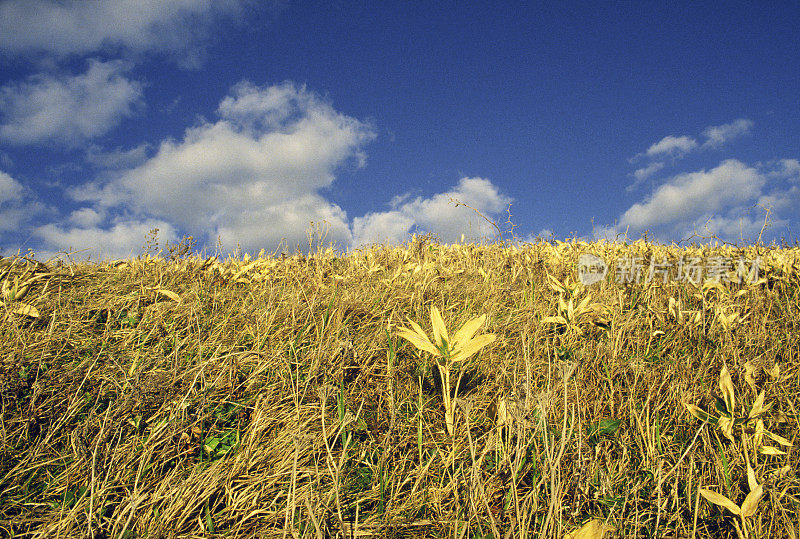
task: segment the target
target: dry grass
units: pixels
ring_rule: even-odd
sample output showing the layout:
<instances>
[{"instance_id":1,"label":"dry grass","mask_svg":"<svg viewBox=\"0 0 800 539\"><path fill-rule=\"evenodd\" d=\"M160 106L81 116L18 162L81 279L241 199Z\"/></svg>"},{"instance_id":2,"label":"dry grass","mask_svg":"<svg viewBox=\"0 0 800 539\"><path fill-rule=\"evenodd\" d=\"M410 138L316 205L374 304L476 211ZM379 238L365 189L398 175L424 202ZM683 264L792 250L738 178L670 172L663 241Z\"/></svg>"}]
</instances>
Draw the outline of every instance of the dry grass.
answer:
<instances>
[{"instance_id":1,"label":"dry grass","mask_svg":"<svg viewBox=\"0 0 800 539\"><path fill-rule=\"evenodd\" d=\"M677 249L646 244L538 244L519 248L492 246L444 246L423 237L400 249L376 248L338 257L330 250L304 256L219 261L189 256L144 256L117 264L48 266L20 260L0 265L0 279L5 283L0 336L2 419L0 467L0 534L15 537L564 537L586 524L587 537L799 537L800 511L797 446L800 360L800 260L797 249ZM664 256L673 261L682 255L762 258L759 282L700 287L681 281L617 284L612 277L585 289L575 283L578 256L589 251L610 258ZM431 308L436 306L447 329L487 315L479 331L497 337L467 360L452 364L453 436L449 435L439 362L397 335L410 319L429 333ZM709 492L725 497L747 516L710 502ZM719 381L724 366L730 374L736 408L731 412L727 385ZM687 403L714 415L710 423L694 418ZM763 390L763 413L747 417Z\"/></svg>"}]
</instances>

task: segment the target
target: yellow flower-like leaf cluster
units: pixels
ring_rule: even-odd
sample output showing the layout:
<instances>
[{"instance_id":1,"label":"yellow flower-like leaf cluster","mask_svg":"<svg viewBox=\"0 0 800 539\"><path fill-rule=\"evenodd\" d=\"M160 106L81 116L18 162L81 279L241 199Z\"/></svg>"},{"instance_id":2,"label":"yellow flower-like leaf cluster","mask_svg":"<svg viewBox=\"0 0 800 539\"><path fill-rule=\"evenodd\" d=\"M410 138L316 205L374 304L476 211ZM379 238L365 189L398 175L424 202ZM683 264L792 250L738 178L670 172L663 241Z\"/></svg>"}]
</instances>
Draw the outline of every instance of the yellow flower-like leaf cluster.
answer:
<instances>
[{"instance_id":1,"label":"yellow flower-like leaf cluster","mask_svg":"<svg viewBox=\"0 0 800 539\"><path fill-rule=\"evenodd\" d=\"M464 324L451 339L448 334L445 324L439 311L436 307L431 307L431 322L433 330L433 342L419 325L409 319L410 328L401 328L397 331L397 335L407 340L418 349L429 353L437 359L440 367L439 371L442 383L442 391L445 408L445 418L448 433L452 436L454 429L454 407L453 402L458 392L458 382L455 388L455 395L451 399L450 384L450 369L453 364L463 361L476 353L485 346L493 342L496 338L496 334L484 334L474 337L475 333L484 323L486 319L485 315L472 319Z\"/></svg>"}]
</instances>

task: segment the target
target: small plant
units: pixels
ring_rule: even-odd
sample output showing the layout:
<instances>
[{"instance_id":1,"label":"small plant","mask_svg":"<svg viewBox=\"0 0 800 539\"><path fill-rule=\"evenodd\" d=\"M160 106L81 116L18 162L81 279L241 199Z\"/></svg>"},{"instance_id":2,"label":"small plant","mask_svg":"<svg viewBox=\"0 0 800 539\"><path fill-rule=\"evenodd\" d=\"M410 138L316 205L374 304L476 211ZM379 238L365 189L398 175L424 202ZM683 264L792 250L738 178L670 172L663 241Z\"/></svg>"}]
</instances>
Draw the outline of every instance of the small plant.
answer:
<instances>
[{"instance_id":1,"label":"small plant","mask_svg":"<svg viewBox=\"0 0 800 539\"><path fill-rule=\"evenodd\" d=\"M743 452L746 461L748 486L750 491L740 507L727 497L714 491L702 488L698 491L706 500L727 509L741 519L743 533L739 536L749 537L747 518L754 516L759 502L764 493L763 484L758 483L755 472L750 462L746 427L756 427L752 438L755 446L762 455L779 455L785 453L771 446L763 446L763 440L765 436L784 446L791 447L792 443L784 438L765 429L763 420L759 417L771 408L772 403L764 405L765 393L763 389L758 395L752 405L748 414L737 417L733 382L727 366L723 365L720 373L719 386L723 397L716 397L716 409L720 416L713 416L695 405L688 403L683 403L690 414L702 421L717 425L725 437L735 443L734 427L739 426ZM745 379L752 390L756 391L753 375L754 367L748 361L745 365ZM777 366L775 370L776 376L779 371ZM743 415L746 410L743 406Z\"/></svg>"},{"instance_id":2,"label":"small plant","mask_svg":"<svg viewBox=\"0 0 800 539\"><path fill-rule=\"evenodd\" d=\"M169 253L169 261L175 261L188 256L192 255L196 245L196 240L191 236L185 234L178 244L174 244L167 241L166 246Z\"/></svg>"},{"instance_id":3,"label":"small plant","mask_svg":"<svg viewBox=\"0 0 800 539\"><path fill-rule=\"evenodd\" d=\"M20 276L13 276L12 282L11 267L9 266L0 270L0 278L3 282L0 286L0 299L4 305L9 305L20 302L28 293L32 284L38 280L46 276L45 274L33 275L27 271ZM39 317L38 311L34 306L27 304L20 304L10 312L15 314L37 318Z\"/></svg>"},{"instance_id":4,"label":"small plant","mask_svg":"<svg viewBox=\"0 0 800 539\"><path fill-rule=\"evenodd\" d=\"M749 462L747 463L748 473L747 471L748 484L750 491L741 506L739 506L725 496L716 492L706 489L698 489L701 495L710 502L725 508L741 518L745 537L749 537L746 519L751 516L755 515L758 504L763 494L763 485L757 482L755 473Z\"/></svg>"},{"instance_id":5,"label":"small plant","mask_svg":"<svg viewBox=\"0 0 800 539\"><path fill-rule=\"evenodd\" d=\"M579 282L573 282L569 279L562 283L552 276L547 275L551 289L559 293L558 308L558 315L541 318L541 324L554 324L580 336L584 333L583 325L590 322L599 327L607 328L609 324L607 318L611 309L599 303L590 303L593 295L587 294L581 301L576 303L577 297L583 289L583 285ZM568 302L564 296L569 296Z\"/></svg>"},{"instance_id":6,"label":"small plant","mask_svg":"<svg viewBox=\"0 0 800 539\"><path fill-rule=\"evenodd\" d=\"M454 405L453 401L457 395L460 379L456 384L455 391L452 401L450 391L450 371L452 366L472 356L485 346L493 342L496 338L496 334L483 334L473 338L477 330L484 324L486 315L474 318L463 325L451 340L449 337L444 322L438 309L434 305L431 309L431 320L434 338L432 342L418 324L408 319L412 329L402 328L397 331L397 335L407 340L421 351L426 351L436 358L439 368L442 384L442 390L445 407L445 417L448 434L453 436L454 416Z\"/></svg>"},{"instance_id":7,"label":"small plant","mask_svg":"<svg viewBox=\"0 0 800 539\"><path fill-rule=\"evenodd\" d=\"M782 445L787 446L793 445L788 440L764 429L763 420L758 418L771 408L772 403L764 405L765 391L761 391L754 402L747 416L736 417L734 387L727 366L723 365L720 375L719 386L723 397L716 397L716 410L720 415L715 417L692 403L683 403L689 413L698 419L718 426L726 438L734 442L733 430L735 426L756 426L756 440L760 446L764 435ZM782 453L774 448L768 447L760 447L760 453L773 455ZM750 370L747 372L751 377Z\"/></svg>"}]
</instances>

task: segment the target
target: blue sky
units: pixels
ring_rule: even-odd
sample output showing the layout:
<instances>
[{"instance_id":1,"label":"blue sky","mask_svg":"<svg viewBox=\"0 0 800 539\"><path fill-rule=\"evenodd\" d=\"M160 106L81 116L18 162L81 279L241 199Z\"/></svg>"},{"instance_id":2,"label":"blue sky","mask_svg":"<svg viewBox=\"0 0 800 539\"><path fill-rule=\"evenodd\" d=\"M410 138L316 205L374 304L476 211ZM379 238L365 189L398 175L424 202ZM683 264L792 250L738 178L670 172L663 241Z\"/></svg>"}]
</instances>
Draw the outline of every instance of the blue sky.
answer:
<instances>
[{"instance_id":1,"label":"blue sky","mask_svg":"<svg viewBox=\"0 0 800 539\"><path fill-rule=\"evenodd\" d=\"M248 0L5 0L0 3L0 248L3 255L31 248L42 260L68 249L98 259L140 255L149 229L158 228L161 242L192 234L201 248L256 252L306 244L310 223L324 223L326 238L343 249L408 239L413 232L433 232L446 242L492 236L488 223L455 199L504 224L509 206L519 239L643 235L666 242L713 234L726 241L755 241L770 211L763 239L796 241L800 233L800 10L796 2L713 2L559 3L555 6L464 2L259 2Z\"/></svg>"}]
</instances>

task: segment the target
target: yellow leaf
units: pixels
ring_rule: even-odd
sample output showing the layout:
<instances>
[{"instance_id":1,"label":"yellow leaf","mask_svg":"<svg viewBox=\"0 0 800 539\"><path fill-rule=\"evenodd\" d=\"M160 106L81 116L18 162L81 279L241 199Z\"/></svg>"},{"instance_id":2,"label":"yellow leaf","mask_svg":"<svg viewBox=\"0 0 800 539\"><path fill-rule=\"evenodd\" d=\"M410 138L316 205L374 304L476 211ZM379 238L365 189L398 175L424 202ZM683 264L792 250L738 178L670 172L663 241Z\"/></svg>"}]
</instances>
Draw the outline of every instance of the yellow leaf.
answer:
<instances>
[{"instance_id":1,"label":"yellow leaf","mask_svg":"<svg viewBox=\"0 0 800 539\"><path fill-rule=\"evenodd\" d=\"M770 405L764 406L765 393L762 389L762 392L758 396L752 407L748 417L748 419L752 419L765 412L772 406Z\"/></svg>"},{"instance_id":2,"label":"yellow leaf","mask_svg":"<svg viewBox=\"0 0 800 539\"><path fill-rule=\"evenodd\" d=\"M548 274L547 277L548 277L549 285L553 291L558 292L565 292L566 288L562 285L560 281L554 277Z\"/></svg>"},{"instance_id":3,"label":"yellow leaf","mask_svg":"<svg viewBox=\"0 0 800 539\"><path fill-rule=\"evenodd\" d=\"M670 314L670 315L677 319L678 317L678 312L680 308L677 303L675 299L671 296L668 301L668 310Z\"/></svg>"},{"instance_id":4,"label":"yellow leaf","mask_svg":"<svg viewBox=\"0 0 800 539\"><path fill-rule=\"evenodd\" d=\"M507 399L501 398L498 403L497 412L496 423L498 427L510 424L511 417L508 411L506 400Z\"/></svg>"},{"instance_id":5,"label":"yellow leaf","mask_svg":"<svg viewBox=\"0 0 800 539\"><path fill-rule=\"evenodd\" d=\"M203 271L207 269L215 263L217 262L217 258L216 256L212 256L205 260L203 264L199 270Z\"/></svg>"},{"instance_id":6,"label":"yellow leaf","mask_svg":"<svg viewBox=\"0 0 800 539\"><path fill-rule=\"evenodd\" d=\"M755 514L757 507L759 501L763 494L763 485L758 485L756 489L752 490L747 496L742 504L741 513L742 517L749 517Z\"/></svg>"},{"instance_id":7,"label":"yellow leaf","mask_svg":"<svg viewBox=\"0 0 800 539\"><path fill-rule=\"evenodd\" d=\"M729 414L733 415L735 408L734 389L731 377L726 365L723 365L720 376L719 386L721 390L723 399L725 402Z\"/></svg>"},{"instance_id":8,"label":"yellow leaf","mask_svg":"<svg viewBox=\"0 0 800 539\"><path fill-rule=\"evenodd\" d=\"M438 309L434 305L431 308L431 319L434 337L434 343L437 347L443 345L442 338L447 346L449 342L449 337L444 322Z\"/></svg>"},{"instance_id":9,"label":"yellow leaf","mask_svg":"<svg viewBox=\"0 0 800 539\"><path fill-rule=\"evenodd\" d=\"M717 424L724 434L730 441L735 442L733 435L734 418L730 417L726 417L724 416L719 418Z\"/></svg>"},{"instance_id":10,"label":"yellow leaf","mask_svg":"<svg viewBox=\"0 0 800 539\"><path fill-rule=\"evenodd\" d=\"M717 505L724 507L736 515L740 515L741 511L738 506L725 496L709 490L700 488L699 490L700 494L710 502Z\"/></svg>"},{"instance_id":11,"label":"yellow leaf","mask_svg":"<svg viewBox=\"0 0 800 539\"><path fill-rule=\"evenodd\" d=\"M771 371L769 371L770 376L775 380L779 379L780 373L780 368L779 364L776 363Z\"/></svg>"},{"instance_id":12,"label":"yellow leaf","mask_svg":"<svg viewBox=\"0 0 800 539\"><path fill-rule=\"evenodd\" d=\"M567 533L564 537L564 539L602 539L607 532L613 532L614 528L606 524L599 519L593 519L585 524L579 529L571 533Z\"/></svg>"},{"instance_id":13,"label":"yellow leaf","mask_svg":"<svg viewBox=\"0 0 800 539\"><path fill-rule=\"evenodd\" d=\"M418 324L413 321L409 318L408 321L413 331L419 336L430 343L430 340L427 335ZM407 328L402 328L405 329Z\"/></svg>"},{"instance_id":14,"label":"yellow leaf","mask_svg":"<svg viewBox=\"0 0 800 539\"><path fill-rule=\"evenodd\" d=\"M484 334L472 339L461 348L454 351L454 355L451 356L451 361L456 362L463 361L477 352L485 346L493 342L496 338L496 334Z\"/></svg>"},{"instance_id":15,"label":"yellow leaf","mask_svg":"<svg viewBox=\"0 0 800 539\"><path fill-rule=\"evenodd\" d=\"M758 419L756 424L754 436L754 442L756 446L762 445L762 441L765 430L763 420Z\"/></svg>"},{"instance_id":16,"label":"yellow leaf","mask_svg":"<svg viewBox=\"0 0 800 539\"><path fill-rule=\"evenodd\" d=\"M559 304L558 309L559 313L563 315L568 313L568 307L562 296L559 296Z\"/></svg>"},{"instance_id":17,"label":"yellow leaf","mask_svg":"<svg viewBox=\"0 0 800 539\"><path fill-rule=\"evenodd\" d=\"M396 335L407 340L418 349L429 353L435 357L440 357L441 355L440 351L436 348L424 334L421 334L406 328L402 328L396 332Z\"/></svg>"},{"instance_id":18,"label":"yellow leaf","mask_svg":"<svg viewBox=\"0 0 800 539\"><path fill-rule=\"evenodd\" d=\"M234 280L239 278L253 268L257 266L259 262L255 261L248 264L241 268L235 273L233 278Z\"/></svg>"},{"instance_id":19,"label":"yellow leaf","mask_svg":"<svg viewBox=\"0 0 800 539\"><path fill-rule=\"evenodd\" d=\"M765 455L772 456L785 455L785 452L770 446L764 446L759 449L760 453Z\"/></svg>"},{"instance_id":20,"label":"yellow leaf","mask_svg":"<svg viewBox=\"0 0 800 539\"><path fill-rule=\"evenodd\" d=\"M744 366L745 370L745 379L747 383L754 392L756 392L756 384L753 375L756 369L749 360Z\"/></svg>"},{"instance_id":21,"label":"yellow leaf","mask_svg":"<svg viewBox=\"0 0 800 539\"><path fill-rule=\"evenodd\" d=\"M748 485L751 492L755 490L758 486L758 485L754 470L748 461L747 467L748 469L747 473L748 481Z\"/></svg>"},{"instance_id":22,"label":"yellow leaf","mask_svg":"<svg viewBox=\"0 0 800 539\"><path fill-rule=\"evenodd\" d=\"M560 316L549 316L551 317L546 317L541 320L541 323L545 324L550 323L554 323L558 324L567 325L567 321L564 317Z\"/></svg>"},{"instance_id":23,"label":"yellow leaf","mask_svg":"<svg viewBox=\"0 0 800 539\"><path fill-rule=\"evenodd\" d=\"M470 340L485 321L487 315L482 315L482 316L474 318L464 324L454 336L452 342L453 347L457 347Z\"/></svg>"},{"instance_id":24,"label":"yellow leaf","mask_svg":"<svg viewBox=\"0 0 800 539\"><path fill-rule=\"evenodd\" d=\"M177 302L180 302L180 296L176 293L169 290L163 289L156 289L155 292Z\"/></svg>"},{"instance_id":25,"label":"yellow leaf","mask_svg":"<svg viewBox=\"0 0 800 539\"><path fill-rule=\"evenodd\" d=\"M31 305L23 304L11 312L14 314L36 318L39 318L40 315L37 309Z\"/></svg>"},{"instance_id":26,"label":"yellow leaf","mask_svg":"<svg viewBox=\"0 0 800 539\"><path fill-rule=\"evenodd\" d=\"M591 298L591 294L589 294L580 302L576 310L579 316L588 309L587 308L587 307Z\"/></svg>"},{"instance_id":27,"label":"yellow leaf","mask_svg":"<svg viewBox=\"0 0 800 539\"><path fill-rule=\"evenodd\" d=\"M764 431L764 434L773 440L784 446L789 447L793 445L790 441L776 434L772 433L768 431Z\"/></svg>"}]
</instances>

